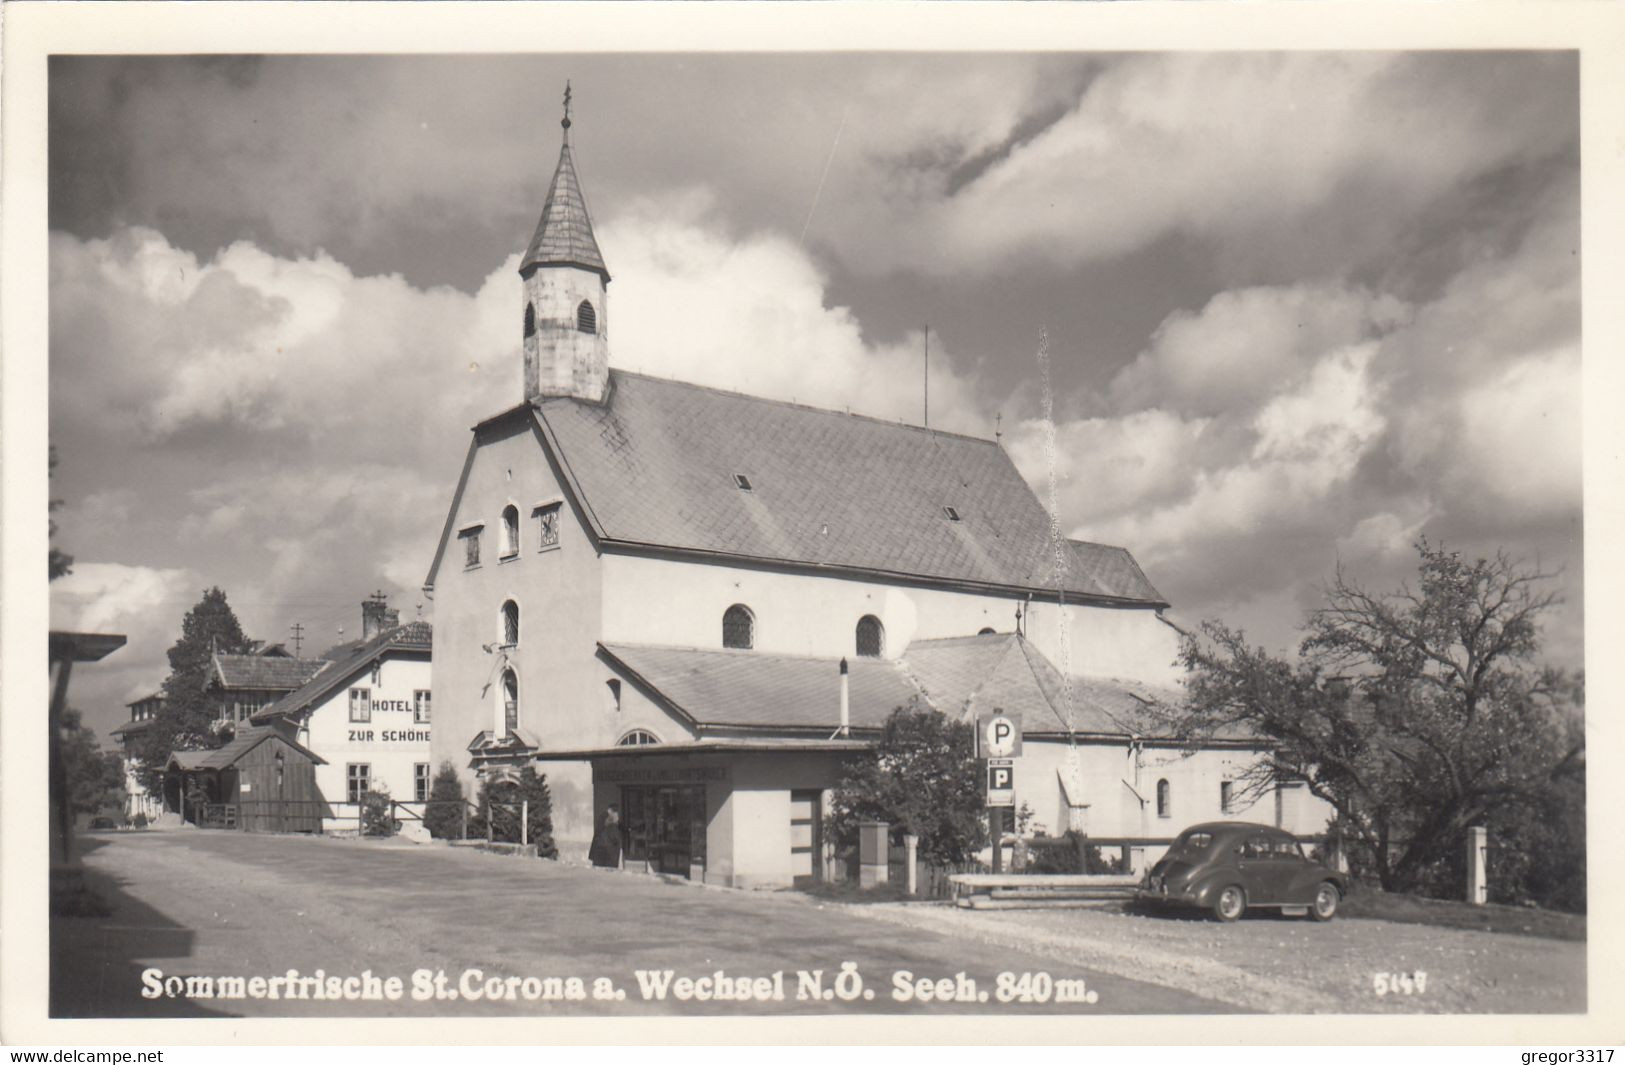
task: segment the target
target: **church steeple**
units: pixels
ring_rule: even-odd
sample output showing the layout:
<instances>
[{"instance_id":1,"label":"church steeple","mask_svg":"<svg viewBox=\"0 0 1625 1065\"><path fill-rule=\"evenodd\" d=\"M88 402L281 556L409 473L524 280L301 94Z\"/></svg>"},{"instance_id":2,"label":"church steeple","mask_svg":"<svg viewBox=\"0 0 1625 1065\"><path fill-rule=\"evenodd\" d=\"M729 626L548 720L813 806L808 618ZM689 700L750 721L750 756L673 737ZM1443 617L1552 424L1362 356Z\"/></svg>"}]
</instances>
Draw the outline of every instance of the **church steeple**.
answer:
<instances>
[{"instance_id":1,"label":"church steeple","mask_svg":"<svg viewBox=\"0 0 1625 1065\"><path fill-rule=\"evenodd\" d=\"M569 136L571 91L567 82L564 98L563 136L559 158L538 225L519 267L525 295L523 347L526 400L562 395L601 403L608 388L607 331L607 285L611 279L594 235L591 220L575 169Z\"/></svg>"}]
</instances>

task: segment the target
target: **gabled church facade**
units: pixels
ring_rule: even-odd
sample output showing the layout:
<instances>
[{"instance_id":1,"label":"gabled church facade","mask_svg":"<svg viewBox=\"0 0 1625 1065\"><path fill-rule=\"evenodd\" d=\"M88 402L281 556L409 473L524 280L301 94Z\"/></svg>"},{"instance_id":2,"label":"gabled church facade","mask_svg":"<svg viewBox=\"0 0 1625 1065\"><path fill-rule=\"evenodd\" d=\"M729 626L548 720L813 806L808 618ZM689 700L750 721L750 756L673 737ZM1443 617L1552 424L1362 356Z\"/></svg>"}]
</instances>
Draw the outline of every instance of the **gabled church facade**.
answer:
<instances>
[{"instance_id":1,"label":"gabled church facade","mask_svg":"<svg viewBox=\"0 0 1625 1065\"><path fill-rule=\"evenodd\" d=\"M1096 836L1168 838L1192 822L1230 816L1314 832L1324 816L1298 794L1240 809L1230 787L1262 749L1256 736L1220 737L1196 752L1173 743L1155 710L1176 700L1178 631L1165 615L1168 604L1124 548L1052 538L1048 515L999 443L611 369L606 267L575 169L567 116L564 141L542 216L521 264L523 402L476 425L424 589L434 599L436 708L431 757L455 765L472 793L479 778L533 763L550 778L560 848L585 841L611 802L621 808L627 863L735 886L782 886L830 875L832 849L821 828L843 760L870 744L896 706L923 705L960 719L994 709L1020 714L1025 742L1017 767L1017 798L1051 834L1075 827Z\"/></svg>"}]
</instances>

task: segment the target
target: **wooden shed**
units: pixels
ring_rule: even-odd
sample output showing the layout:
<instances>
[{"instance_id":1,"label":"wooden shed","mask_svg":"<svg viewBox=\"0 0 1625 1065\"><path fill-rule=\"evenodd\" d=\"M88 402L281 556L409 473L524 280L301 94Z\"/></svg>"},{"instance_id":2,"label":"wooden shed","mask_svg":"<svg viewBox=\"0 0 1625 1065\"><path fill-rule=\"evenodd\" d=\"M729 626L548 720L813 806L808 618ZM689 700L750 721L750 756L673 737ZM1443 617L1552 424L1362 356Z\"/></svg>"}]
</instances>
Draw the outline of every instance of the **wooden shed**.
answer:
<instances>
[{"instance_id":1,"label":"wooden shed","mask_svg":"<svg viewBox=\"0 0 1625 1065\"><path fill-rule=\"evenodd\" d=\"M326 760L274 727L242 727L231 742L214 751L204 752L192 767L185 770L187 776L201 778L211 800L221 808L209 819L222 827L236 827L246 831L320 832L323 818L333 816L316 783L315 767Z\"/></svg>"}]
</instances>

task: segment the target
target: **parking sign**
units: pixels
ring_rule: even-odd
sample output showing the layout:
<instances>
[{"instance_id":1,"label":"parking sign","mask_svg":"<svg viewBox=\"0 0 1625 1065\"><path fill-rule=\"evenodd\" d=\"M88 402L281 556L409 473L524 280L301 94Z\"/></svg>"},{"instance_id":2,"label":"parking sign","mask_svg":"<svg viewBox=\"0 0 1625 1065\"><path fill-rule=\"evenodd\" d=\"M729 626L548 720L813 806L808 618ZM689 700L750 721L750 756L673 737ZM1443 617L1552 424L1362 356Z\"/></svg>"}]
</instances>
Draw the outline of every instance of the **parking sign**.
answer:
<instances>
[{"instance_id":1,"label":"parking sign","mask_svg":"<svg viewBox=\"0 0 1625 1065\"><path fill-rule=\"evenodd\" d=\"M1014 807L1014 768L1012 759L988 759L987 764L987 807Z\"/></svg>"},{"instance_id":2,"label":"parking sign","mask_svg":"<svg viewBox=\"0 0 1625 1065\"><path fill-rule=\"evenodd\" d=\"M1021 754L1021 731L1019 715L998 710L978 715L976 735L976 756L985 759L1001 759L1017 757Z\"/></svg>"}]
</instances>

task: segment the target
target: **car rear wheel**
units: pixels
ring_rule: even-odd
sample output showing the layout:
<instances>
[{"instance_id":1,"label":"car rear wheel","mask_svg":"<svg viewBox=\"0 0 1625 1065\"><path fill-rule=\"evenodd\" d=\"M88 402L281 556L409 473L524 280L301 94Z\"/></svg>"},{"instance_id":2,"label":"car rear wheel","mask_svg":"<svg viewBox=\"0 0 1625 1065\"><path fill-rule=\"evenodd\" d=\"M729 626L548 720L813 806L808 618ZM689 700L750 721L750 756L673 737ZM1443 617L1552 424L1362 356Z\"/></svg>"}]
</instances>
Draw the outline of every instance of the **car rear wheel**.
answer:
<instances>
[{"instance_id":1,"label":"car rear wheel","mask_svg":"<svg viewBox=\"0 0 1625 1065\"><path fill-rule=\"evenodd\" d=\"M1340 893L1336 885L1328 881L1321 883L1317 889L1310 911L1314 919L1322 922L1331 920L1336 914L1340 900Z\"/></svg>"},{"instance_id":2,"label":"car rear wheel","mask_svg":"<svg viewBox=\"0 0 1625 1065\"><path fill-rule=\"evenodd\" d=\"M1220 891L1213 904L1213 912L1217 919L1224 922L1234 922L1242 916L1246 905L1244 892L1240 886L1232 885L1224 888Z\"/></svg>"}]
</instances>

